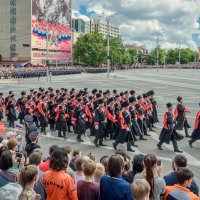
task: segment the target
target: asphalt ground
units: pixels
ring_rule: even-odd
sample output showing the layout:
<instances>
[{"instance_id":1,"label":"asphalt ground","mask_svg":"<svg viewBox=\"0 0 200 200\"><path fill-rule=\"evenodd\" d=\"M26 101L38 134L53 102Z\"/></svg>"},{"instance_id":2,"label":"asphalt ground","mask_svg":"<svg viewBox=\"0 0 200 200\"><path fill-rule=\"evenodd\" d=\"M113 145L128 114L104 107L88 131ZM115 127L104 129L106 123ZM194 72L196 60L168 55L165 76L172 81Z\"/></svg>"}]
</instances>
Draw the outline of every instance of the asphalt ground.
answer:
<instances>
[{"instance_id":1,"label":"asphalt ground","mask_svg":"<svg viewBox=\"0 0 200 200\"><path fill-rule=\"evenodd\" d=\"M46 78L20 79L22 80L14 79L7 80L1 79L0 82L0 91L7 95L9 90L13 90L16 96L19 96L21 91L24 90L28 92L32 88L37 90L40 86L46 88L50 86L54 88L60 88L62 87L70 89L73 87L78 90L87 87L90 91L94 88L105 90L110 89L110 90L117 89L119 92L122 91L134 89L138 95L153 89L158 103L159 122L156 126L155 132L150 132L151 136L147 137L148 141L137 141L138 148L134 147L135 153L129 153L132 158L136 153L141 153L145 154L150 153L156 154L162 161L164 166L164 174L167 174L171 169L171 164L172 160L176 154L173 151L172 145L163 145L164 151L157 150L156 145L157 144L160 132L163 126L163 115L166 110L166 103L170 101L175 107L177 103L176 98L178 96L182 96L187 108L188 108L192 111L187 116L188 121L191 126L190 133L193 131L195 116L199 109L200 95L200 70L192 70L188 69L184 70L174 69L160 69L157 73L156 69L136 69L138 70L116 71L110 74L110 79L107 78L106 74L87 74L53 77L51 79L51 83L47 84ZM48 155L48 150L51 145L56 144L60 146L70 145L74 149L81 149L83 156L92 153L96 156L97 163L101 157L105 155L111 155L115 152L112 147L112 141L107 139L104 143L108 146L99 148L95 147L92 142L95 137L90 137L88 131L83 138L85 142L80 144L76 142L76 136L70 133L67 140L57 138L57 132L52 133L48 130L47 136L39 136L39 142L44 152L44 156ZM194 148L190 148L188 144L188 139L186 137L178 143L179 148L184 151L183 154L188 158L188 166L194 173L196 182L200 185L200 177L199 173L200 165L200 142L193 143ZM118 148L126 149L126 145L119 145Z\"/></svg>"}]
</instances>

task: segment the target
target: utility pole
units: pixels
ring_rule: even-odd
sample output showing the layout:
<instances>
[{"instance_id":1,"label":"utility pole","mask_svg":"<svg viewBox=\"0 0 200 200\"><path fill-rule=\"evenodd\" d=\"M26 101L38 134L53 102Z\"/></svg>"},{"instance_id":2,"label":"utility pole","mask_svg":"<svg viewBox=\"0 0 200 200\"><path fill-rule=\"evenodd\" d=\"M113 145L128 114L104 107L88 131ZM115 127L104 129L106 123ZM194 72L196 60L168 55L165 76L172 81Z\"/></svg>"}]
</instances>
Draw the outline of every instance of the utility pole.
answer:
<instances>
[{"instance_id":1,"label":"utility pole","mask_svg":"<svg viewBox=\"0 0 200 200\"><path fill-rule=\"evenodd\" d=\"M109 25L109 21L110 19L108 16L107 23L107 78L109 78L110 68L110 30L108 29L110 29Z\"/></svg>"},{"instance_id":2,"label":"utility pole","mask_svg":"<svg viewBox=\"0 0 200 200\"><path fill-rule=\"evenodd\" d=\"M179 43L179 71L181 67L181 43Z\"/></svg>"},{"instance_id":3,"label":"utility pole","mask_svg":"<svg viewBox=\"0 0 200 200\"><path fill-rule=\"evenodd\" d=\"M159 36L161 36L161 33L160 32L156 32L152 34L156 36L157 44L157 58L156 65L157 71L158 73L159 63Z\"/></svg>"},{"instance_id":4,"label":"utility pole","mask_svg":"<svg viewBox=\"0 0 200 200\"><path fill-rule=\"evenodd\" d=\"M49 76L49 68L48 63L49 65L48 56L48 48L49 38L48 27L48 23L46 26L46 37L47 35L46 42L46 70L47 84L48 84L49 80L48 82Z\"/></svg>"},{"instance_id":5,"label":"utility pole","mask_svg":"<svg viewBox=\"0 0 200 200\"><path fill-rule=\"evenodd\" d=\"M109 78L110 70L110 19L114 16L118 14L116 13L113 14L109 16L107 16L107 49L106 47L107 53L107 78Z\"/></svg>"}]
</instances>

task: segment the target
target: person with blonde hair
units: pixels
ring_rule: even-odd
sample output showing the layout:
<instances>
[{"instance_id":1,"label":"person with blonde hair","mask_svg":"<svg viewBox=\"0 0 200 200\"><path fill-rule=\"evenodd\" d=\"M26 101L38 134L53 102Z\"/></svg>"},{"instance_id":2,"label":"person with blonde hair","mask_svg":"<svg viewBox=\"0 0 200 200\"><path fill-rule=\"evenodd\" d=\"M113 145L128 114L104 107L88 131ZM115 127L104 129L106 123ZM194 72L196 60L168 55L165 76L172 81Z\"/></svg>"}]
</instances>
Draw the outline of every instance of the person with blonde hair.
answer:
<instances>
[{"instance_id":1,"label":"person with blonde hair","mask_svg":"<svg viewBox=\"0 0 200 200\"><path fill-rule=\"evenodd\" d=\"M105 175L105 169L104 165L100 163L96 163L96 169L94 175L94 182L99 185L100 183L101 177Z\"/></svg>"},{"instance_id":2,"label":"person with blonde hair","mask_svg":"<svg viewBox=\"0 0 200 200\"><path fill-rule=\"evenodd\" d=\"M38 180L38 171L37 167L33 165L29 165L29 166L23 168L20 173L19 178L19 183L22 187L23 189L20 195L19 196L18 200L26 200L24 199L30 200L28 199L35 200L41 200L41 196L34 191L34 187L36 183Z\"/></svg>"},{"instance_id":3,"label":"person with blonde hair","mask_svg":"<svg viewBox=\"0 0 200 200\"><path fill-rule=\"evenodd\" d=\"M97 184L93 182L94 175L96 168L96 164L93 160L89 159L88 161L88 159L84 161L82 165L82 168L85 178L86 179L78 181L77 187L78 199L81 200L99 200L99 188Z\"/></svg>"},{"instance_id":4,"label":"person with blonde hair","mask_svg":"<svg viewBox=\"0 0 200 200\"><path fill-rule=\"evenodd\" d=\"M134 181L131 186L131 192L134 200L149 200L150 190L150 186L148 182L146 181L148 180L142 179L138 179Z\"/></svg>"}]
</instances>

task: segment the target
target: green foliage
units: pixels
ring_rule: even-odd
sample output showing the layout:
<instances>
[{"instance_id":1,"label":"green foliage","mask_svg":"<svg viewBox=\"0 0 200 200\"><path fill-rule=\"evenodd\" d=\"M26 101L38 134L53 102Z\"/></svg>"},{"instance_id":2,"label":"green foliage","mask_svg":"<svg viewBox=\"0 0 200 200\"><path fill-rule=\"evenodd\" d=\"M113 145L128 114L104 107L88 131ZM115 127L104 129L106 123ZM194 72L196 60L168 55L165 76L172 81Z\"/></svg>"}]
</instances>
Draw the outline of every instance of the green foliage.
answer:
<instances>
[{"instance_id":1,"label":"green foliage","mask_svg":"<svg viewBox=\"0 0 200 200\"><path fill-rule=\"evenodd\" d=\"M73 47L74 61L78 63L84 63L84 64L96 67L100 66L102 64L106 64L107 55L106 52L107 39L103 37L103 35L95 31L94 33L82 35L79 37L76 43ZM117 38L111 37L110 40L110 57L111 65L124 65L122 64L130 65L134 65L137 63L145 63L149 65L156 65L157 61L157 48L151 51L148 56L144 56L143 54L136 49L125 49L123 42L121 38ZM159 65L168 64L174 64L179 62L179 48L171 49L167 51L163 49L159 48ZM187 64L193 62L198 61L198 53L187 48L180 50L181 54L181 64Z\"/></svg>"}]
</instances>

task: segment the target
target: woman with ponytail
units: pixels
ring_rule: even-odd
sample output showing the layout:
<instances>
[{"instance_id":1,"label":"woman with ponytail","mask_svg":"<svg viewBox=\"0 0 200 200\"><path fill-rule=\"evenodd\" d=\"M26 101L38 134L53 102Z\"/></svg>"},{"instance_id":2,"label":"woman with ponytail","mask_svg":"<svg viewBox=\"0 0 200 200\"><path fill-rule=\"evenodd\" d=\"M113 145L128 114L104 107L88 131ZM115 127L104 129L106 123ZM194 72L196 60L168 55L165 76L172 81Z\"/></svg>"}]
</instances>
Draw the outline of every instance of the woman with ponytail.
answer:
<instances>
[{"instance_id":1,"label":"woman with ponytail","mask_svg":"<svg viewBox=\"0 0 200 200\"><path fill-rule=\"evenodd\" d=\"M158 162L156 156L151 154L147 154L144 158L144 168L142 172L138 174L135 175L134 180L137 179L146 179L150 185L151 189L150 190L150 200L160 200L164 194L166 185L164 180L162 177L162 173L163 169L162 164L159 160Z\"/></svg>"}]
</instances>

